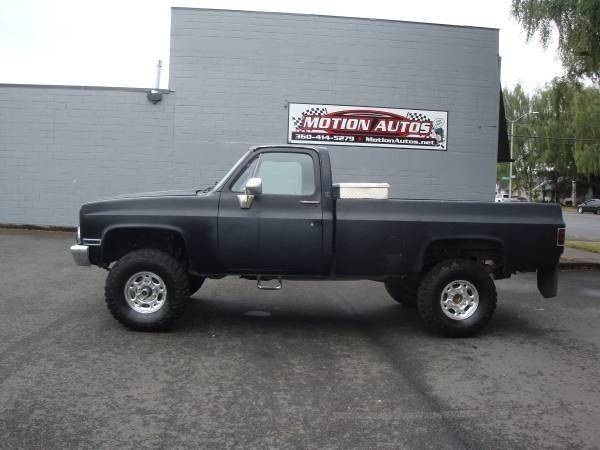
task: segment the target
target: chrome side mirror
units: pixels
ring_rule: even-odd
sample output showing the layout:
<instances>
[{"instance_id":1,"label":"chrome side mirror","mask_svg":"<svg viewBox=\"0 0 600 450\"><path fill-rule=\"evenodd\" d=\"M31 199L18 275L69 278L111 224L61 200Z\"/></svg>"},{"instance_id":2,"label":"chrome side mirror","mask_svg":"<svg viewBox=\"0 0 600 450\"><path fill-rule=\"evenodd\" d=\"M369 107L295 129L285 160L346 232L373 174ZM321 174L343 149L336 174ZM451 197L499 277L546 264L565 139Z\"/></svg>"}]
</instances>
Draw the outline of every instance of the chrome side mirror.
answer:
<instances>
[{"instance_id":1,"label":"chrome side mirror","mask_svg":"<svg viewBox=\"0 0 600 450\"><path fill-rule=\"evenodd\" d=\"M262 182L261 178L250 178L247 182L245 186L245 193L248 195L257 195L262 193Z\"/></svg>"},{"instance_id":2,"label":"chrome side mirror","mask_svg":"<svg viewBox=\"0 0 600 450\"><path fill-rule=\"evenodd\" d=\"M262 180L259 178L250 178L247 182L245 186L245 194L238 194L238 199L239 205L241 209L249 209L252 205L255 195L258 195L262 193Z\"/></svg>"}]
</instances>

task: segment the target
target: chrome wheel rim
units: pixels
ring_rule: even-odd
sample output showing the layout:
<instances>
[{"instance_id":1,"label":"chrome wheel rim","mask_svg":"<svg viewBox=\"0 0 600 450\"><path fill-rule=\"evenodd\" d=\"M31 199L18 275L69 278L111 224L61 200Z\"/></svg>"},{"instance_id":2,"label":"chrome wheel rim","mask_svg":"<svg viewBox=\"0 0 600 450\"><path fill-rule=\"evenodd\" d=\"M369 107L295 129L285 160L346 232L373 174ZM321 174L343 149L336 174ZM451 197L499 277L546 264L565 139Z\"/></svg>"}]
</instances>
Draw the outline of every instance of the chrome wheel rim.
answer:
<instances>
[{"instance_id":1,"label":"chrome wheel rim","mask_svg":"<svg viewBox=\"0 0 600 450\"><path fill-rule=\"evenodd\" d=\"M440 299L440 303L443 313L448 317L454 320L464 320L472 316L477 309L479 302L479 297L477 289L471 282L464 280L456 280L449 283L443 288Z\"/></svg>"},{"instance_id":2,"label":"chrome wheel rim","mask_svg":"<svg viewBox=\"0 0 600 450\"><path fill-rule=\"evenodd\" d=\"M135 274L130 277L125 285L124 293L126 301L130 308L139 313L144 314L149 314L157 311L163 307L167 298L167 292L166 285L161 277L152 272L147 271L143 271Z\"/></svg>"}]
</instances>

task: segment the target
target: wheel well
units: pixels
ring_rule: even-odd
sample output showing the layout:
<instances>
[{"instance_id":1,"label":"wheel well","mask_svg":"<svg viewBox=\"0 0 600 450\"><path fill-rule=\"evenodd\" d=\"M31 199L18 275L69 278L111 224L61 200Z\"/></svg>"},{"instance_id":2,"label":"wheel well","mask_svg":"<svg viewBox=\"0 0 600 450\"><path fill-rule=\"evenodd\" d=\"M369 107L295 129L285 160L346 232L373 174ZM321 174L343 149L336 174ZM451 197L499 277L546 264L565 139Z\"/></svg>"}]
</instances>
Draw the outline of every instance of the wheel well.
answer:
<instances>
[{"instance_id":1,"label":"wheel well","mask_svg":"<svg viewBox=\"0 0 600 450\"><path fill-rule=\"evenodd\" d=\"M479 239L445 239L435 241L430 243L425 250L423 259L422 270L424 272L439 262L443 260L459 258L471 260L484 265L487 271L496 275L496 277L503 277L503 269L504 253L502 243L493 240Z\"/></svg>"},{"instance_id":2,"label":"wheel well","mask_svg":"<svg viewBox=\"0 0 600 450\"><path fill-rule=\"evenodd\" d=\"M144 248L160 250L168 253L187 266L188 264L188 257L184 240L180 233L174 230L164 229L132 228L123 228L109 231L103 238L102 243L102 257L103 261L107 266L134 250Z\"/></svg>"}]
</instances>

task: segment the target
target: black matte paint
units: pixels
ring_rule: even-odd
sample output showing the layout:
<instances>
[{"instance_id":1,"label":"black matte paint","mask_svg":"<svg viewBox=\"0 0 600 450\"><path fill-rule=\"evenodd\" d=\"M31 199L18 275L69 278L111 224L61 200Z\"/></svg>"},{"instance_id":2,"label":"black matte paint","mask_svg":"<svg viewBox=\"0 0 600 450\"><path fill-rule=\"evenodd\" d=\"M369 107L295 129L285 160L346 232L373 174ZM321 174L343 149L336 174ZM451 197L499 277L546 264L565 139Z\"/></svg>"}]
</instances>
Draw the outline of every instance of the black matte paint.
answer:
<instances>
[{"instance_id":1,"label":"black matte paint","mask_svg":"<svg viewBox=\"0 0 600 450\"><path fill-rule=\"evenodd\" d=\"M144 229L164 229L179 233L185 243L191 270L205 274L267 274L301 278L326 277L382 279L422 271L427 247L440 241L466 239L470 241L493 242L502 250L504 271L508 274L517 271L534 271L556 266L563 249L556 242L557 228L564 226L561 210L558 205L442 201L390 200L354 200L333 198L331 171L328 151L298 146L259 147L245 156L245 161L216 189L204 194L194 191L172 191L121 196L84 205L81 210L81 233L87 239L101 239L105 243L115 229L134 228L142 233ZM310 196L257 195L251 209L242 210L239 206L236 193L230 191L230 187L247 163L259 154L273 151L306 153L313 158L317 191ZM102 246L89 249L93 264L103 265ZM321 201L318 205L301 204L300 200Z\"/></svg>"}]
</instances>

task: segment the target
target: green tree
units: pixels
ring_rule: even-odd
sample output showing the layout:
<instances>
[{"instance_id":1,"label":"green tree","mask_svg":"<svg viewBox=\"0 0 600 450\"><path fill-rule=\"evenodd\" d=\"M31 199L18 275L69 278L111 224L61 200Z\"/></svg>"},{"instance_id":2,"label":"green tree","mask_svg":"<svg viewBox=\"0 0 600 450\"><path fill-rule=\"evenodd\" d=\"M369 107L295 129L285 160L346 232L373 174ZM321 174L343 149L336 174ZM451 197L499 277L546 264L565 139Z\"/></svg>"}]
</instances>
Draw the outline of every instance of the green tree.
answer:
<instances>
[{"instance_id":1,"label":"green tree","mask_svg":"<svg viewBox=\"0 0 600 450\"><path fill-rule=\"evenodd\" d=\"M600 0L512 0L512 14L519 22L526 32L529 41L537 32L544 47L548 45L555 30L558 35L558 49L564 67L570 77L579 78L586 75L596 83L600 82Z\"/></svg>"},{"instance_id":2,"label":"green tree","mask_svg":"<svg viewBox=\"0 0 600 450\"><path fill-rule=\"evenodd\" d=\"M537 132L535 127L537 116L529 114L533 111L532 106L532 100L523 90L518 83L512 91L504 90L503 95L505 102L505 110L508 123L525 115L521 120L515 122L514 131L515 136L511 140L514 146L512 150L512 155L514 160L513 167L513 174L515 178L513 184L514 188L520 189L526 191L531 200L534 196L534 189L539 183L539 174L542 162L540 155L539 142L529 137L535 136Z\"/></svg>"},{"instance_id":3,"label":"green tree","mask_svg":"<svg viewBox=\"0 0 600 450\"><path fill-rule=\"evenodd\" d=\"M574 154L574 106L580 85L563 79L555 79L552 83L536 93L533 100L533 106L538 113L536 131L539 138L539 147L544 167L543 173L548 182L551 193L552 201L559 202L560 192L567 192L571 185L571 181L577 178L578 172Z\"/></svg>"},{"instance_id":4,"label":"green tree","mask_svg":"<svg viewBox=\"0 0 600 450\"><path fill-rule=\"evenodd\" d=\"M555 79L552 83L530 95L525 94L519 84L512 90L504 90L506 116L509 122L525 115L521 121L515 122L513 144L513 187L527 192L530 199L535 197L535 188L545 181L544 191L550 190L554 201L558 201L560 196L569 195L572 188L571 181L576 181L581 195L589 186L595 186L594 181L600 173L600 89L593 87L583 87L581 84L563 79ZM497 173L498 181L507 176L508 164L500 164Z\"/></svg>"},{"instance_id":5,"label":"green tree","mask_svg":"<svg viewBox=\"0 0 600 450\"><path fill-rule=\"evenodd\" d=\"M554 199L558 202L558 193L568 194L571 189L571 182L576 181L577 185L585 186L590 184L593 176L600 174L600 91L593 87L582 87L580 84L556 78L552 83L532 96L532 109L538 112L533 131L537 140L537 145L545 174L551 185Z\"/></svg>"},{"instance_id":6,"label":"green tree","mask_svg":"<svg viewBox=\"0 0 600 450\"><path fill-rule=\"evenodd\" d=\"M573 155L576 166L579 173L590 176L596 175L600 175L600 90L589 87L580 90L579 95L576 96L574 103L573 124L575 141L573 151Z\"/></svg>"},{"instance_id":7,"label":"green tree","mask_svg":"<svg viewBox=\"0 0 600 450\"><path fill-rule=\"evenodd\" d=\"M533 107L538 113L536 132L541 137L540 148L543 160L546 164L548 170L555 171L563 176L572 177L576 176L577 170L573 152L574 140L573 124L574 118L574 102L577 88L571 83L563 80L555 80L550 86L536 93L533 100Z\"/></svg>"}]
</instances>

